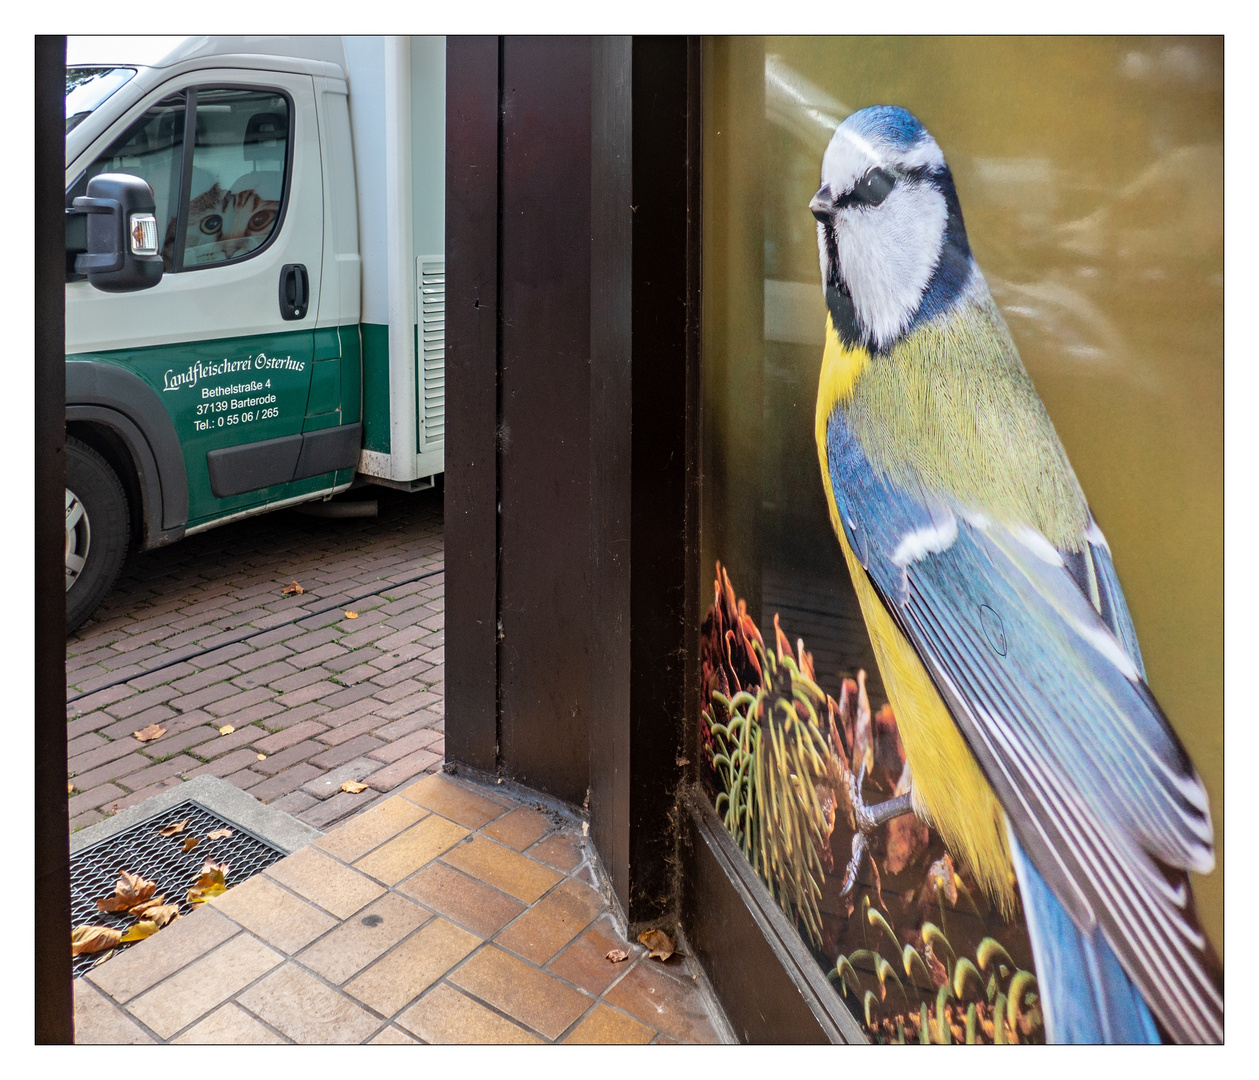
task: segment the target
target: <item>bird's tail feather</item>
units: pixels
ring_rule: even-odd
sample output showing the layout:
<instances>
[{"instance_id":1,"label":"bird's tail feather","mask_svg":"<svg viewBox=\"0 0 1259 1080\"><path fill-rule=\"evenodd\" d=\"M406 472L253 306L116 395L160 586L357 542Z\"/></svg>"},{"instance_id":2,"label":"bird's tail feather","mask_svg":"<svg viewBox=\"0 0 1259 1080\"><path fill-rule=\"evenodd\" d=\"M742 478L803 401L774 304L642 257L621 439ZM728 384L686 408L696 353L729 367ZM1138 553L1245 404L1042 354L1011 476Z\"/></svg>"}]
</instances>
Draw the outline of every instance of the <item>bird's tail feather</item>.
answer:
<instances>
[{"instance_id":1,"label":"bird's tail feather","mask_svg":"<svg viewBox=\"0 0 1259 1080\"><path fill-rule=\"evenodd\" d=\"M1161 1041L1151 1013L1131 979L1125 973L1098 926L1089 934L1080 931L1021 849L1011 830L1010 843L1030 936L1047 1039L1055 1043L1157 1043Z\"/></svg>"}]
</instances>

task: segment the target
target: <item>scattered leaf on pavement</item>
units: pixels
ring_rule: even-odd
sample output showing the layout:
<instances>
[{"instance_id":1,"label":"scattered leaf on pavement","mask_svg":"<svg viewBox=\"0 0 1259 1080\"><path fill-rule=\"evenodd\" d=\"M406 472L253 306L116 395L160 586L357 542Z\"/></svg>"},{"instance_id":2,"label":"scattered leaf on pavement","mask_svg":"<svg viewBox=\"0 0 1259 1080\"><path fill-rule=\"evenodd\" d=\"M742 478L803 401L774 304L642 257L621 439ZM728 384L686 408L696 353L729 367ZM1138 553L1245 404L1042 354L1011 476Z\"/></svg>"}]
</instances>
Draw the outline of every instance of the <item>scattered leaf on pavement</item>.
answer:
<instances>
[{"instance_id":1,"label":"scattered leaf on pavement","mask_svg":"<svg viewBox=\"0 0 1259 1080\"><path fill-rule=\"evenodd\" d=\"M200 837L196 835L191 835L184 839L182 846L182 851L185 853L190 851L196 847L200 842Z\"/></svg>"},{"instance_id":2,"label":"scattered leaf on pavement","mask_svg":"<svg viewBox=\"0 0 1259 1080\"><path fill-rule=\"evenodd\" d=\"M97 909L103 912L124 912L151 898L156 891L156 883L131 874L124 870L119 870L114 895L96 901Z\"/></svg>"},{"instance_id":3,"label":"scattered leaf on pavement","mask_svg":"<svg viewBox=\"0 0 1259 1080\"><path fill-rule=\"evenodd\" d=\"M368 785L353 781L347 781L341 785L341 790L348 793L356 794L366 790Z\"/></svg>"},{"instance_id":4,"label":"scattered leaf on pavement","mask_svg":"<svg viewBox=\"0 0 1259 1080\"><path fill-rule=\"evenodd\" d=\"M221 736L225 736L233 732L235 730L234 725L228 724L219 728L218 730Z\"/></svg>"},{"instance_id":5,"label":"scattered leaf on pavement","mask_svg":"<svg viewBox=\"0 0 1259 1080\"><path fill-rule=\"evenodd\" d=\"M266 755L258 752L257 756L257 760L262 761L266 761Z\"/></svg>"},{"instance_id":6,"label":"scattered leaf on pavement","mask_svg":"<svg viewBox=\"0 0 1259 1080\"><path fill-rule=\"evenodd\" d=\"M118 945L123 933L117 929L99 926L82 925L72 930L72 956L103 951Z\"/></svg>"},{"instance_id":7,"label":"scattered leaf on pavement","mask_svg":"<svg viewBox=\"0 0 1259 1080\"><path fill-rule=\"evenodd\" d=\"M356 619L360 616L357 611L345 610L344 614L347 619Z\"/></svg>"},{"instance_id":8,"label":"scattered leaf on pavement","mask_svg":"<svg viewBox=\"0 0 1259 1080\"><path fill-rule=\"evenodd\" d=\"M674 953L674 940L662 930L656 929L650 929L639 934L638 941L649 949L648 958L657 958L664 962Z\"/></svg>"},{"instance_id":9,"label":"scattered leaf on pavement","mask_svg":"<svg viewBox=\"0 0 1259 1080\"><path fill-rule=\"evenodd\" d=\"M210 831L207 834L207 839L212 840L229 837L234 835L234 830L227 828L223 828Z\"/></svg>"},{"instance_id":10,"label":"scattered leaf on pavement","mask_svg":"<svg viewBox=\"0 0 1259 1080\"><path fill-rule=\"evenodd\" d=\"M67 793L70 794L75 791L75 786L72 782L68 782L67 787Z\"/></svg>"},{"instance_id":11,"label":"scattered leaf on pavement","mask_svg":"<svg viewBox=\"0 0 1259 1080\"><path fill-rule=\"evenodd\" d=\"M93 967L97 966L107 961L116 954L116 949L111 949L96 957L90 966Z\"/></svg>"},{"instance_id":12,"label":"scattered leaf on pavement","mask_svg":"<svg viewBox=\"0 0 1259 1080\"><path fill-rule=\"evenodd\" d=\"M181 832L186 828L189 823L190 819L184 819L180 821L168 824L158 831L158 835L164 838L168 838Z\"/></svg>"},{"instance_id":13,"label":"scattered leaf on pavement","mask_svg":"<svg viewBox=\"0 0 1259 1080\"><path fill-rule=\"evenodd\" d=\"M192 904L199 904L219 895L226 891L226 875L230 868L227 864L217 864L208 859L203 866L201 874L193 888L187 893L187 901Z\"/></svg>"},{"instance_id":14,"label":"scattered leaf on pavement","mask_svg":"<svg viewBox=\"0 0 1259 1080\"><path fill-rule=\"evenodd\" d=\"M154 723L141 730L133 732L133 736L140 742L144 742L156 740L166 733L166 729Z\"/></svg>"},{"instance_id":15,"label":"scattered leaf on pavement","mask_svg":"<svg viewBox=\"0 0 1259 1080\"><path fill-rule=\"evenodd\" d=\"M286 596L293 595L302 595L305 591L303 587L294 579L291 583L282 590L282 595Z\"/></svg>"},{"instance_id":16,"label":"scattered leaf on pavement","mask_svg":"<svg viewBox=\"0 0 1259 1080\"><path fill-rule=\"evenodd\" d=\"M157 932L159 926L155 921L141 920L129 928L119 939L120 943L142 940Z\"/></svg>"},{"instance_id":17,"label":"scattered leaf on pavement","mask_svg":"<svg viewBox=\"0 0 1259 1080\"><path fill-rule=\"evenodd\" d=\"M627 951L620 949L611 949L606 955L606 959L614 963L618 963L627 960L629 955Z\"/></svg>"}]
</instances>

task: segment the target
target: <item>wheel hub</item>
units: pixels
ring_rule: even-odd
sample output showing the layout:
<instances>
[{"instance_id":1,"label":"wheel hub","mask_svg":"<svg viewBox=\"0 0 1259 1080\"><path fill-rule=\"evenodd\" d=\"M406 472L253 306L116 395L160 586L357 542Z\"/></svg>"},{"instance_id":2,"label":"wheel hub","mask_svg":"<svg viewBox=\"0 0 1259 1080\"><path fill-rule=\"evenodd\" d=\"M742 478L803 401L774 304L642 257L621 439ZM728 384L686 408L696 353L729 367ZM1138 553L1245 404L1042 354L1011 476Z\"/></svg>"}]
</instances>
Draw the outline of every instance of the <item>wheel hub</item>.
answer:
<instances>
[{"instance_id":1,"label":"wheel hub","mask_svg":"<svg viewBox=\"0 0 1259 1080\"><path fill-rule=\"evenodd\" d=\"M81 574L87 559L91 538L90 523L86 508L74 493L67 487L65 491L66 532L65 537L65 574L66 590L69 591Z\"/></svg>"}]
</instances>

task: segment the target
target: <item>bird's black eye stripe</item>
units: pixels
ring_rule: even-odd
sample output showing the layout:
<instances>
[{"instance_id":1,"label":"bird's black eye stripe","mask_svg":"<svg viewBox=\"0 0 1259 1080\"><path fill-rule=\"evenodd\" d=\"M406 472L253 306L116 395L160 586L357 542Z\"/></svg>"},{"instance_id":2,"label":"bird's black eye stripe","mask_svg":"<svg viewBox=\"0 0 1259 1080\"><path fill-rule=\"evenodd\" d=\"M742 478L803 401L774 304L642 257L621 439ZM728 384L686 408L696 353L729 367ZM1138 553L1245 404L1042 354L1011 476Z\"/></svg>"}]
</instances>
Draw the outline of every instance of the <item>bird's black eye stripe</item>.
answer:
<instances>
[{"instance_id":1,"label":"bird's black eye stripe","mask_svg":"<svg viewBox=\"0 0 1259 1080\"><path fill-rule=\"evenodd\" d=\"M895 178L885 170L877 167L869 171L857 180L853 187L852 191L844 193L836 202L837 207L860 205L869 206L877 206L883 202L891 191L895 183Z\"/></svg>"}]
</instances>

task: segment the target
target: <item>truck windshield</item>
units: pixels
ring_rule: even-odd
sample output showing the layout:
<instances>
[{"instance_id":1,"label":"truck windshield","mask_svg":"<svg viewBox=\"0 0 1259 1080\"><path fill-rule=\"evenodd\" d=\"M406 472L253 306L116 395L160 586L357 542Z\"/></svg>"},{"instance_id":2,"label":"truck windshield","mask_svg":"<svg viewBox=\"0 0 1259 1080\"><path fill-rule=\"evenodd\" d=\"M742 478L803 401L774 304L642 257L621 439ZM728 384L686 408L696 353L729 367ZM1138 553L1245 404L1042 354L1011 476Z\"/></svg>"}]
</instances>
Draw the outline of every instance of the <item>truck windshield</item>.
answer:
<instances>
[{"instance_id":1,"label":"truck windshield","mask_svg":"<svg viewBox=\"0 0 1259 1080\"><path fill-rule=\"evenodd\" d=\"M136 69L128 67L78 67L66 69L66 133L70 131L85 119L110 96L135 75Z\"/></svg>"}]
</instances>

